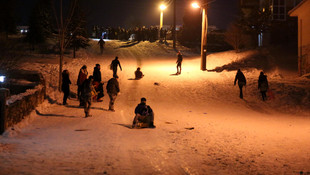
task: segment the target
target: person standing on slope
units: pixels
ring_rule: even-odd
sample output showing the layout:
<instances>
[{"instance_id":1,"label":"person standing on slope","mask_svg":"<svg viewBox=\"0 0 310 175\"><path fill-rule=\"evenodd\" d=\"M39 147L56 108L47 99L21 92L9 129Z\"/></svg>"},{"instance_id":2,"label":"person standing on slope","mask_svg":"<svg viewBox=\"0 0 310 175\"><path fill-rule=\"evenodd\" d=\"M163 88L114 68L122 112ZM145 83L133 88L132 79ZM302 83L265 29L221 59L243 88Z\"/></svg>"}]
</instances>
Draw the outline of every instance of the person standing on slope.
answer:
<instances>
[{"instance_id":1,"label":"person standing on slope","mask_svg":"<svg viewBox=\"0 0 310 175\"><path fill-rule=\"evenodd\" d=\"M112 71L113 69L113 76L117 75L117 69L119 65L121 72L122 70L122 68L117 56L116 56L114 60L112 61L110 67Z\"/></svg>"},{"instance_id":2,"label":"person standing on slope","mask_svg":"<svg viewBox=\"0 0 310 175\"><path fill-rule=\"evenodd\" d=\"M260 75L258 81L258 90L259 88L262 96L263 101L267 100L267 98L266 93L269 87L268 88L268 83L267 76L262 72L260 72Z\"/></svg>"},{"instance_id":3,"label":"person standing on slope","mask_svg":"<svg viewBox=\"0 0 310 175\"><path fill-rule=\"evenodd\" d=\"M179 50L177 56L178 58L176 62L177 64L177 74L181 74L182 66L183 57L180 51Z\"/></svg>"},{"instance_id":4,"label":"person standing on slope","mask_svg":"<svg viewBox=\"0 0 310 175\"><path fill-rule=\"evenodd\" d=\"M107 91L108 94L110 99L109 106L109 110L113 112L115 111L114 108L114 104L117 96L120 91L118 79L118 76L116 75L114 75L113 78L111 78L108 82L106 87Z\"/></svg>"},{"instance_id":5,"label":"person standing on slope","mask_svg":"<svg viewBox=\"0 0 310 175\"><path fill-rule=\"evenodd\" d=\"M235 85L236 85L236 81L238 80L238 84L240 91L240 98L243 99L243 92L242 90L243 86L246 86L246 79L244 75L240 69L239 68L235 77L234 84Z\"/></svg>"},{"instance_id":6,"label":"person standing on slope","mask_svg":"<svg viewBox=\"0 0 310 175\"><path fill-rule=\"evenodd\" d=\"M64 92L63 101L63 105L67 105L67 99L69 95L70 91L70 86L71 82L69 77L69 73L68 70L64 70L62 73L62 91Z\"/></svg>"}]
</instances>

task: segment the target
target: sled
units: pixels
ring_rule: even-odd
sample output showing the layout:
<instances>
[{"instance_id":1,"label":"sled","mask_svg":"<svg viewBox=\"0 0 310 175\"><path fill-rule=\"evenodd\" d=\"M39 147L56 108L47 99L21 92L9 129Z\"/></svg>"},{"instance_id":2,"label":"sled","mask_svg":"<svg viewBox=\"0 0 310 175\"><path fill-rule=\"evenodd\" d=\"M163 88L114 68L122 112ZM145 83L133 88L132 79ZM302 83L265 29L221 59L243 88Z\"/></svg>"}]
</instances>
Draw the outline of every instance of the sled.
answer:
<instances>
[{"instance_id":1,"label":"sled","mask_svg":"<svg viewBox=\"0 0 310 175\"><path fill-rule=\"evenodd\" d=\"M268 89L267 94L268 99L271 100L275 99L275 98L274 94L272 90Z\"/></svg>"}]
</instances>

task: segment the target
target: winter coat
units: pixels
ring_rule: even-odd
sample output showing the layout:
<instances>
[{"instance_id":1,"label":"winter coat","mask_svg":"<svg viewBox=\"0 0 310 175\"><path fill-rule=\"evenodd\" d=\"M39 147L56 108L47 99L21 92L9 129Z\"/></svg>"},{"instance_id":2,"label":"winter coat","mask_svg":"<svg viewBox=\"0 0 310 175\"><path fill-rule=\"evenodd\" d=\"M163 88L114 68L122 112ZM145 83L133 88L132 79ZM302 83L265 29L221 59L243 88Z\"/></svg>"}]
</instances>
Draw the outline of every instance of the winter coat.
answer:
<instances>
[{"instance_id":1,"label":"winter coat","mask_svg":"<svg viewBox=\"0 0 310 175\"><path fill-rule=\"evenodd\" d=\"M92 92L94 89L94 87L93 87L91 79L86 79L83 83L83 90L82 95L85 99L93 97L92 96Z\"/></svg>"},{"instance_id":2,"label":"winter coat","mask_svg":"<svg viewBox=\"0 0 310 175\"><path fill-rule=\"evenodd\" d=\"M88 73L86 69L80 69L79 75L78 76L77 85L79 85L79 86L83 84L83 82L87 79Z\"/></svg>"},{"instance_id":3,"label":"winter coat","mask_svg":"<svg viewBox=\"0 0 310 175\"><path fill-rule=\"evenodd\" d=\"M101 48L103 48L105 44L105 41L102 39L101 38L98 42L98 44L99 44Z\"/></svg>"},{"instance_id":4,"label":"winter coat","mask_svg":"<svg viewBox=\"0 0 310 175\"><path fill-rule=\"evenodd\" d=\"M108 82L106 87L107 91L108 94L117 95L118 92L120 92L119 85L119 84L116 78L111 78Z\"/></svg>"},{"instance_id":5,"label":"winter coat","mask_svg":"<svg viewBox=\"0 0 310 175\"><path fill-rule=\"evenodd\" d=\"M93 77L95 82L101 82L101 72L99 68L95 67L94 66Z\"/></svg>"},{"instance_id":6,"label":"winter coat","mask_svg":"<svg viewBox=\"0 0 310 175\"><path fill-rule=\"evenodd\" d=\"M69 92L69 86L71 83L70 79L69 78L69 74L68 74L64 72L63 74L62 72L62 91L65 92Z\"/></svg>"},{"instance_id":7,"label":"winter coat","mask_svg":"<svg viewBox=\"0 0 310 175\"><path fill-rule=\"evenodd\" d=\"M262 73L259 77L258 84L258 88L259 88L261 92L266 92L268 89L268 83L267 76L263 74Z\"/></svg>"},{"instance_id":8,"label":"winter coat","mask_svg":"<svg viewBox=\"0 0 310 175\"><path fill-rule=\"evenodd\" d=\"M153 112L150 106L145 104L146 103L140 103L140 105L139 103L135 109L135 114L140 114L142 116L146 116L153 115Z\"/></svg>"},{"instance_id":9,"label":"winter coat","mask_svg":"<svg viewBox=\"0 0 310 175\"><path fill-rule=\"evenodd\" d=\"M183 57L181 54L178 54L178 56L177 63L180 64L182 63Z\"/></svg>"},{"instance_id":10,"label":"winter coat","mask_svg":"<svg viewBox=\"0 0 310 175\"><path fill-rule=\"evenodd\" d=\"M136 70L135 73L135 78L137 79L141 79L143 77L143 73L139 70Z\"/></svg>"},{"instance_id":11,"label":"winter coat","mask_svg":"<svg viewBox=\"0 0 310 175\"><path fill-rule=\"evenodd\" d=\"M113 70L117 69L118 64L121 70L122 70L120 63L118 59L114 59L111 63L111 69Z\"/></svg>"},{"instance_id":12,"label":"winter coat","mask_svg":"<svg viewBox=\"0 0 310 175\"><path fill-rule=\"evenodd\" d=\"M235 77L234 84L236 84L237 79L238 81L238 85L246 85L246 79L244 75L241 71L238 71Z\"/></svg>"}]
</instances>

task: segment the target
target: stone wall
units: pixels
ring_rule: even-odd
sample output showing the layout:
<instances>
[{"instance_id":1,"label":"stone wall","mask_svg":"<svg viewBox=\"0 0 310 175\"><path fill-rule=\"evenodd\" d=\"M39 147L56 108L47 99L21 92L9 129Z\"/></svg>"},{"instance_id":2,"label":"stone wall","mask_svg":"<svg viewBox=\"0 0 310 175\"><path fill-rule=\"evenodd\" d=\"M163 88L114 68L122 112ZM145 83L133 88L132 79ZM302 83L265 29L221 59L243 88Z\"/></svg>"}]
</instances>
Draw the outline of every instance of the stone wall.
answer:
<instances>
[{"instance_id":1,"label":"stone wall","mask_svg":"<svg viewBox=\"0 0 310 175\"><path fill-rule=\"evenodd\" d=\"M4 125L0 127L0 134L1 134L8 128L20 122L24 119L24 117L30 114L32 110L33 110L40 104L44 101L46 94L46 89L45 82L43 77L41 73L36 73L36 75L29 75L36 78L31 80L37 82L35 87L32 89L27 89L26 92L19 94L11 96L10 96L6 99L6 103L0 103L0 104L4 104L6 105L2 108L5 111L1 111L0 121L0 125Z\"/></svg>"}]
</instances>

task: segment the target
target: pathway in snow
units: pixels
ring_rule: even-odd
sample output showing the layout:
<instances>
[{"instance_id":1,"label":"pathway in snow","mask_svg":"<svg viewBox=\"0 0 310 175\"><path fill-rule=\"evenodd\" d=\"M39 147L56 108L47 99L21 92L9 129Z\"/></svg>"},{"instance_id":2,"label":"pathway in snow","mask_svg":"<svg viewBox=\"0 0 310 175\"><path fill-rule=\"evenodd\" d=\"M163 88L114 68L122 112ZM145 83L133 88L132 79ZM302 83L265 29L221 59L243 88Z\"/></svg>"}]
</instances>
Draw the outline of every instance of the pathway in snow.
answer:
<instances>
[{"instance_id":1,"label":"pathway in snow","mask_svg":"<svg viewBox=\"0 0 310 175\"><path fill-rule=\"evenodd\" d=\"M57 103L50 104L47 100L37 108L37 112L33 112L29 118L0 137L0 174L289 174L310 173L310 122L308 104L298 105L297 101L309 97L309 81L302 79L280 79L276 77L268 77L276 93L290 85L291 90L295 93L296 101L289 101L292 94L287 93L277 94L279 98L272 101L262 102L256 89L259 70L251 70L245 71L248 81L244 100L238 99L238 88L233 86L235 72L225 72L220 73L199 71L199 58L185 55L182 74L178 76L171 75L176 72L175 63L176 57L170 55L169 50L161 51L155 44L141 43L130 48L118 48L123 44L119 42L107 43L106 54L102 56L90 55L68 62L64 67L69 70L72 82L75 82L79 68L84 64L88 65L88 70L91 74L95 63L101 64L104 82L108 80L113 73L107 68L110 62L117 53L119 57L124 70L119 72L121 92L116 101L116 112L108 112L108 98L106 92L103 103L93 103L91 113L93 117L84 119L83 109L77 107L79 102L74 99L69 100L69 106L59 105L63 96L55 91L57 80L57 65L50 64L46 65L38 64L25 65L30 69L41 69L47 81L49 98ZM156 129L129 129L133 118L133 112L141 97L147 97L147 103L154 109ZM140 80L129 80L137 66L141 66L145 77ZM148 54L143 58L142 53L150 53L147 49L151 46L158 54L155 58ZM226 58L221 55L222 60L233 56L228 53ZM71 89L75 92L76 86L72 84ZM285 103L291 104L283 107Z\"/></svg>"}]
</instances>

